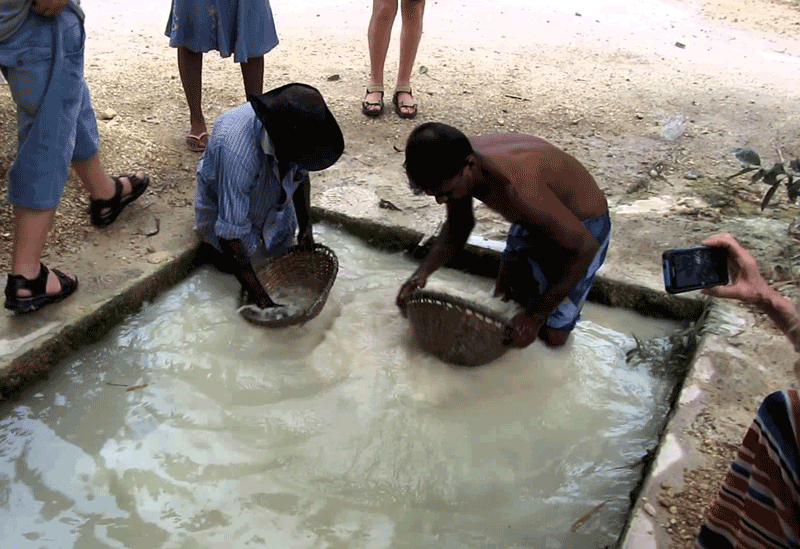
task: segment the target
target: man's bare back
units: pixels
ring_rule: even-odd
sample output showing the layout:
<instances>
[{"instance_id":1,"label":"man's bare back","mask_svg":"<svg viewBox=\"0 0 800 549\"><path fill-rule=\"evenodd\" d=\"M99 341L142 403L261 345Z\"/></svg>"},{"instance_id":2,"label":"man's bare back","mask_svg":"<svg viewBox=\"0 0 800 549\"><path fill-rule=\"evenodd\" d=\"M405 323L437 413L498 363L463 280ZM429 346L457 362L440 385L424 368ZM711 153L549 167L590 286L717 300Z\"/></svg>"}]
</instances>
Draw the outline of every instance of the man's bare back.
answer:
<instances>
[{"instance_id":1,"label":"man's bare back","mask_svg":"<svg viewBox=\"0 0 800 549\"><path fill-rule=\"evenodd\" d=\"M526 225L525 215L511 207L505 185L511 185L520 197L528 197L532 200L547 202L549 194L536 190L539 185L545 184L552 194L580 221L604 214L608 209L606 198L594 179L584 166L572 156L540 138L529 135L516 133L508 133L469 137L475 151L491 162L503 175L506 181L498 181L499 185L493 185L490 192L484 197L475 196L509 220Z\"/></svg>"},{"instance_id":2,"label":"man's bare back","mask_svg":"<svg viewBox=\"0 0 800 549\"><path fill-rule=\"evenodd\" d=\"M518 133L488 135L469 138L456 128L441 123L429 122L416 127L407 140L405 166L410 185L415 192L427 194L446 206L446 220L434 245L413 275L402 285L397 298L398 306L412 290L425 286L428 276L451 259L466 242L475 224L472 199L480 200L512 223L496 284L496 294L517 301L526 309L511 320L513 344L525 346L541 336L550 345L562 345L574 327L597 270L603 262L610 238L611 224L606 197L593 178L577 159L540 138Z\"/></svg>"}]
</instances>

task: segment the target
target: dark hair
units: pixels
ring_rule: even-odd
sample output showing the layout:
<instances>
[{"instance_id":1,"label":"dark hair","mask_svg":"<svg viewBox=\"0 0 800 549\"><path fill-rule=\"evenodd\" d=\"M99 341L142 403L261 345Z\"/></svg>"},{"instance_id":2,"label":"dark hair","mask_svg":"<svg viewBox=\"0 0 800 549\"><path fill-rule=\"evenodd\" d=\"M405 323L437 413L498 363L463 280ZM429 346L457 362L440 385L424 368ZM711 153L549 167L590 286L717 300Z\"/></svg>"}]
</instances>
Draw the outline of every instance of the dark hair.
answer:
<instances>
[{"instance_id":1,"label":"dark hair","mask_svg":"<svg viewBox=\"0 0 800 549\"><path fill-rule=\"evenodd\" d=\"M461 169L465 165L467 157L474 152L469 140L463 132L451 126L441 123L429 122L421 125L414 129L407 140L404 165L411 189L417 194L438 189L442 182L454 177Z\"/></svg>"}]
</instances>

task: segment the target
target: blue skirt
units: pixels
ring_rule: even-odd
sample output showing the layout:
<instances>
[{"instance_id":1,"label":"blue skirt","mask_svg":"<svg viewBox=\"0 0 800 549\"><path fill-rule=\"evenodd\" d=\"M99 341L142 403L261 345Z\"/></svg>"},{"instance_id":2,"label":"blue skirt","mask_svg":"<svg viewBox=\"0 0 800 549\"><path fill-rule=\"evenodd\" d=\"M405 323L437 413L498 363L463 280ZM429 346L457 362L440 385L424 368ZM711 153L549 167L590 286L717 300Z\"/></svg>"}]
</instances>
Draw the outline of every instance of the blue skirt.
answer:
<instances>
[{"instance_id":1,"label":"blue skirt","mask_svg":"<svg viewBox=\"0 0 800 549\"><path fill-rule=\"evenodd\" d=\"M268 52L279 43L270 6L269 0L173 0L165 32L170 39L169 46L174 47L183 46L196 53L205 53L216 49L222 57L228 57L233 53L235 62L245 62L251 58L260 56Z\"/></svg>"}]
</instances>

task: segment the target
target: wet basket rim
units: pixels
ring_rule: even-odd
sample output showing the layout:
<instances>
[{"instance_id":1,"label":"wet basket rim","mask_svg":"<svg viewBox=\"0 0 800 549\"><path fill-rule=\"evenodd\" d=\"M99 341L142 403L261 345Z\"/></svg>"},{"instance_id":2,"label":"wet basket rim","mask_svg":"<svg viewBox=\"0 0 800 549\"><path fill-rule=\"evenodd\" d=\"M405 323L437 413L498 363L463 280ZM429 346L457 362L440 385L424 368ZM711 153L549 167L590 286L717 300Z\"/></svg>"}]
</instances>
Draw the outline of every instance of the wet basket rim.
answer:
<instances>
[{"instance_id":1,"label":"wet basket rim","mask_svg":"<svg viewBox=\"0 0 800 549\"><path fill-rule=\"evenodd\" d=\"M477 303L455 296L438 291L420 289L416 289L407 295L400 304L401 309L407 310L408 306L416 302L436 302L445 306L451 306L475 315L489 320L502 329L511 328L510 322L497 312Z\"/></svg>"},{"instance_id":2,"label":"wet basket rim","mask_svg":"<svg viewBox=\"0 0 800 549\"><path fill-rule=\"evenodd\" d=\"M262 282L272 269L288 258L299 255L307 255L317 261L328 261L330 273L324 287L320 291L313 304L300 313L277 320L267 320L261 319L246 310L240 313L243 318L253 324L264 327L279 328L305 323L314 318L321 312L327 300L330 291L335 281L339 268L338 258L333 250L321 243L315 243L314 248L308 249L295 245L269 258L256 272L257 279ZM248 304L248 294L242 287L239 300L239 307ZM304 284L293 284L293 286L300 286Z\"/></svg>"},{"instance_id":3,"label":"wet basket rim","mask_svg":"<svg viewBox=\"0 0 800 549\"><path fill-rule=\"evenodd\" d=\"M483 365L495 360L504 354L509 348L503 341L503 336L511 327L509 321L500 314L474 302L441 292L418 289L407 295L400 304L401 310L410 320L415 337L421 348L446 363L470 367ZM457 341L469 341L455 335L452 339L442 339L442 334L425 331L431 315L437 315L436 311L446 309L450 315L454 312L463 319L471 317L470 325L477 321L488 332L494 334L490 339L492 343L487 347L473 348L471 352L465 354L463 345L456 345Z\"/></svg>"}]
</instances>

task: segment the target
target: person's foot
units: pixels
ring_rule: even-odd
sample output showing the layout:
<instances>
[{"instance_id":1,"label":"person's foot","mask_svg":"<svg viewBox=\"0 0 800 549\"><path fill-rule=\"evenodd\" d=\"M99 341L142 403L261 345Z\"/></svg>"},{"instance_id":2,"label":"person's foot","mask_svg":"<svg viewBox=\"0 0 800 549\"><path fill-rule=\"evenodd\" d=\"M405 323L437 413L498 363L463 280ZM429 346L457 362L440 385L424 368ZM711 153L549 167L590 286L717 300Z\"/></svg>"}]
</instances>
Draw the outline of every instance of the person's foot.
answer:
<instances>
[{"instance_id":1,"label":"person's foot","mask_svg":"<svg viewBox=\"0 0 800 549\"><path fill-rule=\"evenodd\" d=\"M364 100L362 103L362 112L369 116L379 116L384 111L384 103L383 99L384 95L384 86L381 84L370 84L366 90L366 95Z\"/></svg>"},{"instance_id":2,"label":"person's foot","mask_svg":"<svg viewBox=\"0 0 800 549\"><path fill-rule=\"evenodd\" d=\"M9 274L5 292L5 300L4 307L17 313L29 313L49 304L56 303L66 298L76 291L78 287L78 281L76 276L62 272L56 269L49 269L40 263L38 274L32 274L29 270L19 274Z\"/></svg>"},{"instance_id":3,"label":"person's foot","mask_svg":"<svg viewBox=\"0 0 800 549\"><path fill-rule=\"evenodd\" d=\"M124 199L130 196L132 191L132 183L130 179L127 175L123 175L118 178L122 186L122 198ZM111 182L111 187L113 190L108 196L92 197L93 200L101 199L104 200L111 200L115 195L115 186L113 178L110 178ZM136 178L143 179L147 177L147 174L143 171L139 170L132 173ZM104 215L110 211L110 208L103 208L100 213Z\"/></svg>"},{"instance_id":4,"label":"person's foot","mask_svg":"<svg viewBox=\"0 0 800 549\"><path fill-rule=\"evenodd\" d=\"M205 149L208 142L208 134L204 132L197 135L187 134L186 139L186 145L188 150L192 152L203 152Z\"/></svg>"},{"instance_id":5,"label":"person's foot","mask_svg":"<svg viewBox=\"0 0 800 549\"><path fill-rule=\"evenodd\" d=\"M401 106L400 107L401 112L408 115L414 114L416 111L416 107L411 107L403 104L406 103L416 103L413 97L410 93L404 92L399 92L397 95L398 102Z\"/></svg>"},{"instance_id":6,"label":"person's foot","mask_svg":"<svg viewBox=\"0 0 800 549\"><path fill-rule=\"evenodd\" d=\"M417 102L413 96L410 86L398 86L393 97L393 103L398 116L405 119L410 119L415 117L417 113Z\"/></svg>"},{"instance_id":7,"label":"person's foot","mask_svg":"<svg viewBox=\"0 0 800 549\"><path fill-rule=\"evenodd\" d=\"M107 198L99 198L93 197L90 202L90 213L91 221L95 226L104 227L111 224L128 204L132 202L142 195L149 186L149 177L144 171L138 171L134 173L110 178L114 185L114 194Z\"/></svg>"},{"instance_id":8,"label":"person's foot","mask_svg":"<svg viewBox=\"0 0 800 549\"><path fill-rule=\"evenodd\" d=\"M46 279L45 294L52 295L60 293L63 289L61 281L52 269L48 269L47 280ZM31 290L23 287L16 290L16 295L19 297L29 297L33 294ZM62 273L72 280L77 281L77 277L71 273L67 272ZM36 274L30 278L26 277L28 280L32 280L36 279Z\"/></svg>"},{"instance_id":9,"label":"person's foot","mask_svg":"<svg viewBox=\"0 0 800 549\"><path fill-rule=\"evenodd\" d=\"M189 132L186 137L186 145L188 150L192 152L203 152L207 145L209 137L207 131L207 127L204 120L193 122L191 122Z\"/></svg>"}]
</instances>

